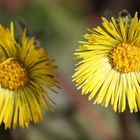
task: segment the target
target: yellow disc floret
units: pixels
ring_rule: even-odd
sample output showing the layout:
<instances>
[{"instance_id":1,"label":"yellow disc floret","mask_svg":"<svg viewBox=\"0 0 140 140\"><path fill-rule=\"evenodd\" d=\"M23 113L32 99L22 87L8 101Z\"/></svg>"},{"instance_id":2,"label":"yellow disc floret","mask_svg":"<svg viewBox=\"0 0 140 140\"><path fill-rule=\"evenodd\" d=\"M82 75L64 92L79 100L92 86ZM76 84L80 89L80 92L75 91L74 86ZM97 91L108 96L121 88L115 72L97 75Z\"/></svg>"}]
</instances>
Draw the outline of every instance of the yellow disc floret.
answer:
<instances>
[{"instance_id":1,"label":"yellow disc floret","mask_svg":"<svg viewBox=\"0 0 140 140\"><path fill-rule=\"evenodd\" d=\"M17 88L22 87L26 84L27 80L27 72L25 68L16 60L8 60L7 62L7 60L3 62L0 65L0 83L1 87L6 88L13 90L14 89L19 89Z\"/></svg>"},{"instance_id":2,"label":"yellow disc floret","mask_svg":"<svg viewBox=\"0 0 140 140\"><path fill-rule=\"evenodd\" d=\"M117 70L121 72L129 72L136 71L140 70L140 48L134 45L127 43L121 43L119 44L110 51L109 56L112 66Z\"/></svg>"}]
</instances>

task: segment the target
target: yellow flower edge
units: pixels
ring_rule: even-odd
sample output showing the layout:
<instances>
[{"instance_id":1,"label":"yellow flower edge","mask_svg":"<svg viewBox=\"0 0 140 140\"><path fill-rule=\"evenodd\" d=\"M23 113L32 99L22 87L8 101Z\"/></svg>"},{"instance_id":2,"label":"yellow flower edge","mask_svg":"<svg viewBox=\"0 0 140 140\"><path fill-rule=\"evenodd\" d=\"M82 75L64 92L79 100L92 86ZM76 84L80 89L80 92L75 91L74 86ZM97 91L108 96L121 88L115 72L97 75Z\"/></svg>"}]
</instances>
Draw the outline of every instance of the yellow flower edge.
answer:
<instances>
[{"instance_id":1,"label":"yellow flower edge","mask_svg":"<svg viewBox=\"0 0 140 140\"><path fill-rule=\"evenodd\" d=\"M122 112L126 110L127 102L131 113L132 112L137 112L140 108L140 20L139 20L136 12L134 17L130 21L127 15L125 18L118 17L116 20L113 16L110 21L103 17L102 26L98 26L95 28L89 29L89 33L84 35L86 41L80 41L81 44L77 50L76 48L75 54L77 62L76 66L75 71L72 77L76 84L77 89L81 89L82 95L89 94L88 99L93 101L94 104L101 104L107 108L110 103L114 111Z\"/></svg>"},{"instance_id":2,"label":"yellow flower edge","mask_svg":"<svg viewBox=\"0 0 140 140\"><path fill-rule=\"evenodd\" d=\"M14 36L14 26L11 22L10 28L6 28L0 25L0 124L4 123L5 128L16 128L18 125L23 128L28 127L31 122L37 122L42 119L43 119L44 113L47 108L53 111L53 105L51 99L49 98L48 93L50 91L56 92L55 90L58 85L57 81L54 79L55 75L54 71L56 67L48 57L47 52L42 48L36 47L34 43L34 37L30 39L26 37L26 30L21 37L21 41L17 42Z\"/></svg>"}]
</instances>

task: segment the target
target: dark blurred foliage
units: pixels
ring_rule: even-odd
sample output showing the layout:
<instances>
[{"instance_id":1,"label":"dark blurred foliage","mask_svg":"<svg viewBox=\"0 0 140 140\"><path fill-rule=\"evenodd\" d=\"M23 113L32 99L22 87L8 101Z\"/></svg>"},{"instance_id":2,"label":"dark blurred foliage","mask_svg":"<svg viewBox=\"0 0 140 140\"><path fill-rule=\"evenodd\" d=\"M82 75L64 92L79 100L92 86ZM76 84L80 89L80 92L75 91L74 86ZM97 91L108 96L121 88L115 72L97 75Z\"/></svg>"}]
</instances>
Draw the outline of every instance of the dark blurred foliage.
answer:
<instances>
[{"instance_id":1,"label":"dark blurred foliage","mask_svg":"<svg viewBox=\"0 0 140 140\"><path fill-rule=\"evenodd\" d=\"M134 16L135 11L140 12L140 1L116 0L118 1L108 0L0 0L0 22L2 25L9 26L10 22L14 20L15 26L15 31L17 39L21 34L25 26L28 30L28 37L36 36L36 43L45 47L49 54L52 59L55 59L55 63L58 67L57 74L62 88L58 91L60 94L55 95L51 93L50 94L56 104L56 111L51 113L46 111L45 119L37 124L31 124L30 128L24 129L18 128L14 130L4 130L2 125L0 131L0 140L125 140L140 140L140 135L139 131L140 129L140 113L130 114L128 110L124 113L114 113L110 107L106 109L100 106L94 105L93 107L92 103L87 101L87 97L80 96L80 93L76 90L74 85L71 81L71 76L73 72L74 67L73 54L74 50L78 47L78 41L83 39L83 34L87 32L87 28L91 28L94 27L101 22L101 17L114 14L116 17L121 10L126 9Z\"/></svg>"}]
</instances>

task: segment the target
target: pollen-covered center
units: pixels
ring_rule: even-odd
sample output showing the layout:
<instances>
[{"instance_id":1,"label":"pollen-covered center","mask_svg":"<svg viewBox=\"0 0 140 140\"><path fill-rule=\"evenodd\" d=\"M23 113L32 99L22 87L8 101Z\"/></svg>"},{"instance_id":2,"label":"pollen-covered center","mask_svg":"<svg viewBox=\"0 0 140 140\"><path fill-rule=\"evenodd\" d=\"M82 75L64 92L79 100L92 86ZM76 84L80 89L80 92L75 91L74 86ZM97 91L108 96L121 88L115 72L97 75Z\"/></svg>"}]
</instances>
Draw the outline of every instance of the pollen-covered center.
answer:
<instances>
[{"instance_id":1,"label":"pollen-covered center","mask_svg":"<svg viewBox=\"0 0 140 140\"><path fill-rule=\"evenodd\" d=\"M0 83L1 87L10 89L12 90L20 88L18 87L22 87L26 84L27 80L27 72L26 70L18 61L14 60L10 61L12 60L8 61L7 60L3 62L0 65Z\"/></svg>"},{"instance_id":2,"label":"pollen-covered center","mask_svg":"<svg viewBox=\"0 0 140 140\"><path fill-rule=\"evenodd\" d=\"M140 48L131 44L127 43L121 43L119 44L110 51L109 55L110 61L113 67L117 70L121 72L129 72L136 71L140 70Z\"/></svg>"}]
</instances>

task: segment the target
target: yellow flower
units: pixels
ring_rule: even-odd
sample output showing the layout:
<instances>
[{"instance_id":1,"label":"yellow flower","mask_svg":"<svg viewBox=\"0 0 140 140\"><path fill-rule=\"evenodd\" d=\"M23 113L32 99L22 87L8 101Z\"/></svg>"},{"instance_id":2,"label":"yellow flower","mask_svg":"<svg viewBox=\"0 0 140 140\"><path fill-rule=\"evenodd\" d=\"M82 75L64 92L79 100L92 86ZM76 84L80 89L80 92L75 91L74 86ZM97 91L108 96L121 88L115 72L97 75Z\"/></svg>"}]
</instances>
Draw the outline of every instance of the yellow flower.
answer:
<instances>
[{"instance_id":1,"label":"yellow flower","mask_svg":"<svg viewBox=\"0 0 140 140\"><path fill-rule=\"evenodd\" d=\"M13 127L14 129L18 125L22 127L28 127L30 122L37 122L43 118L44 111L46 108L53 109L52 103L50 98L48 97L48 93L46 89L50 90L55 91L55 87L57 86L57 82L53 79L55 75L53 71L57 66L52 65L52 61L48 59L48 55L43 48L37 48L34 44L34 39L27 39L25 31L23 34L20 42L17 42L14 37L13 23L11 23L10 29L0 26L0 124L3 123L5 124L5 128Z\"/></svg>"},{"instance_id":2,"label":"yellow flower","mask_svg":"<svg viewBox=\"0 0 140 140\"><path fill-rule=\"evenodd\" d=\"M117 111L121 112L125 111L127 102L131 112L137 112L140 108L140 21L138 18L136 13L134 17L130 21L127 15L124 19L120 17L116 19L112 17L110 21L103 17L102 27L98 26L92 29L89 33L84 35L86 41L81 42L81 46L75 51L76 59L80 62L77 62L77 67L73 76L73 81L75 81L78 89L81 89L82 94L89 94L88 100L94 99L94 104L101 104L107 108L110 102L115 112Z\"/></svg>"}]
</instances>

